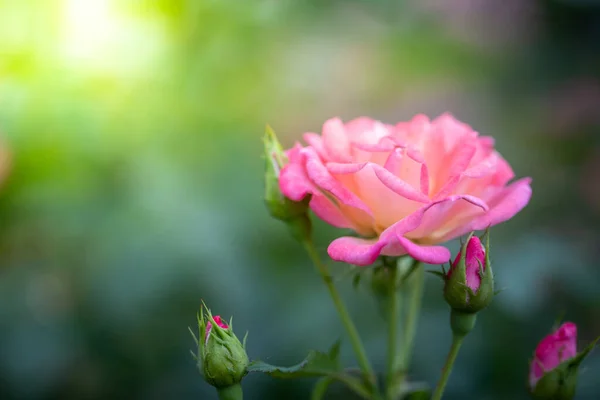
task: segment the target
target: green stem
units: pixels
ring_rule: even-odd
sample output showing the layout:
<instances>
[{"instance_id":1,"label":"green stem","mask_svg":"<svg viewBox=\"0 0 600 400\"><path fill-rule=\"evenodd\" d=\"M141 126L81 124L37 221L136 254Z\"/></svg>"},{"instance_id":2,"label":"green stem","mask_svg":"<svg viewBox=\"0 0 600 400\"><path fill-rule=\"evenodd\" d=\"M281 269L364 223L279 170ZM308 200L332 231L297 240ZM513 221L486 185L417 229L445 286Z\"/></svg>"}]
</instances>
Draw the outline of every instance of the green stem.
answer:
<instances>
[{"instance_id":1,"label":"green stem","mask_svg":"<svg viewBox=\"0 0 600 400\"><path fill-rule=\"evenodd\" d=\"M243 391L240 383L224 388L217 389L219 400L243 400Z\"/></svg>"},{"instance_id":2,"label":"green stem","mask_svg":"<svg viewBox=\"0 0 600 400\"><path fill-rule=\"evenodd\" d=\"M441 400L443 393L449 377L451 373L453 366L465 336L457 335L453 335L453 341L444 366L442 372L442 374L439 380L434 393L431 400Z\"/></svg>"},{"instance_id":3,"label":"green stem","mask_svg":"<svg viewBox=\"0 0 600 400\"><path fill-rule=\"evenodd\" d=\"M418 317L420 313L425 277L425 270L421 262L415 262L415 268L410 277L410 285L411 291L408 303L408 310L404 326L403 342L401 355L402 359L399 366L401 370L406 370L409 364L416 332Z\"/></svg>"},{"instance_id":4,"label":"green stem","mask_svg":"<svg viewBox=\"0 0 600 400\"><path fill-rule=\"evenodd\" d=\"M327 266L322 262L314 246L312 240L308 239L304 241L304 246L314 264L321 276L327 288L343 324L350 338L351 344L356 355L358 363L364 378L374 390L376 388L375 376L356 328L344 304L342 299L334 285L331 277L329 274Z\"/></svg>"},{"instance_id":5,"label":"green stem","mask_svg":"<svg viewBox=\"0 0 600 400\"><path fill-rule=\"evenodd\" d=\"M392 400L394 399L396 384L395 380L396 370L397 346L398 341L397 334L398 319L400 310L401 297L397 285L397 268L395 264L392 268L389 268L390 274L389 280L390 282L390 286L388 302L388 346L387 351L388 355L387 362L386 389L386 399Z\"/></svg>"}]
</instances>

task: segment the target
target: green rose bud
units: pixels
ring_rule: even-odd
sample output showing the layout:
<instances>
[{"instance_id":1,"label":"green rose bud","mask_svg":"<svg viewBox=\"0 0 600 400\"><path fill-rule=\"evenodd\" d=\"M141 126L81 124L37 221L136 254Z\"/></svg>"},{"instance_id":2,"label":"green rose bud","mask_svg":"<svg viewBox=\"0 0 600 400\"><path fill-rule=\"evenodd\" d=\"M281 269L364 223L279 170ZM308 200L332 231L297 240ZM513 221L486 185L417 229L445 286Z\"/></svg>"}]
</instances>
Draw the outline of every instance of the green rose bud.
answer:
<instances>
[{"instance_id":1,"label":"green rose bud","mask_svg":"<svg viewBox=\"0 0 600 400\"><path fill-rule=\"evenodd\" d=\"M207 382L218 389L223 389L231 387L238 384L247 373L247 368L249 360L245 350L245 337L243 345L232 331L231 322L228 324L222 320L220 316L213 317L208 309L205 315L202 311L199 320L198 361L198 366L201 373Z\"/></svg>"},{"instance_id":2,"label":"green rose bud","mask_svg":"<svg viewBox=\"0 0 600 400\"><path fill-rule=\"evenodd\" d=\"M268 210L271 216L284 222L290 227L294 236L299 240L307 238L310 234L311 228L311 224L308 215L308 206L310 199L309 195L301 201L293 201L283 195L279 185L279 178L281 169L287 164L288 160L273 130L268 125L264 137L265 171L265 190L264 199Z\"/></svg>"}]
</instances>

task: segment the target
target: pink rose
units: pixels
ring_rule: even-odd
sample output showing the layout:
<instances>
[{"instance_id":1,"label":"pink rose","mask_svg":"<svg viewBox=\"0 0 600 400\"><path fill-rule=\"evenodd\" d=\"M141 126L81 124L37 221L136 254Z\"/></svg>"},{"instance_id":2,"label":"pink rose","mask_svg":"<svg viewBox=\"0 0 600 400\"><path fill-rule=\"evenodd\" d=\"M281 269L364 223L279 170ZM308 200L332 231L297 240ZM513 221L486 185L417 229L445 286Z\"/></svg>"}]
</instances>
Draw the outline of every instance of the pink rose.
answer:
<instances>
[{"instance_id":1,"label":"pink rose","mask_svg":"<svg viewBox=\"0 0 600 400\"><path fill-rule=\"evenodd\" d=\"M228 329L228 325L227 323L223 321L221 317L217 315L217 316L212 317L218 326L224 329ZM205 338L205 344L208 340L208 338L212 329L212 324L210 320L209 320L206 325L206 330L204 340Z\"/></svg>"},{"instance_id":2,"label":"pink rose","mask_svg":"<svg viewBox=\"0 0 600 400\"><path fill-rule=\"evenodd\" d=\"M481 283L480 269L485 272L486 266L486 258L485 249L477 236L472 236L468 242L466 248L465 262L466 270L466 284L475 294L479 290ZM461 258L460 252L456 257L447 275L449 278L453 272L456 269Z\"/></svg>"},{"instance_id":3,"label":"pink rose","mask_svg":"<svg viewBox=\"0 0 600 400\"><path fill-rule=\"evenodd\" d=\"M543 339L538 345L535 351L534 359L531 363L529 380L531 389L534 389L538 381L548 372L554 369L563 362L577 356L576 344L577 336L577 328L574 323L568 322L563 324L554 332Z\"/></svg>"},{"instance_id":4,"label":"pink rose","mask_svg":"<svg viewBox=\"0 0 600 400\"><path fill-rule=\"evenodd\" d=\"M418 115L410 121L392 126L367 118L358 118L345 124L338 118L328 120L323 126L322 135L307 132L303 137L309 145L305 147L298 144L287 152L289 162L280 173L280 187L283 194L291 200L299 201L311 194L310 207L317 216L336 227L352 229L363 238L343 237L333 241L327 250L332 259L358 265L368 265L373 263L379 255L396 256L407 254L426 263L439 264L450 260L450 251L444 247L435 245L457 237L471 231L484 229L510 219L527 204L531 196L530 179L526 178L507 185L514 175L510 166L494 149L494 140L489 137L481 137L468 126L445 114L431 121L426 116Z\"/></svg>"}]
</instances>

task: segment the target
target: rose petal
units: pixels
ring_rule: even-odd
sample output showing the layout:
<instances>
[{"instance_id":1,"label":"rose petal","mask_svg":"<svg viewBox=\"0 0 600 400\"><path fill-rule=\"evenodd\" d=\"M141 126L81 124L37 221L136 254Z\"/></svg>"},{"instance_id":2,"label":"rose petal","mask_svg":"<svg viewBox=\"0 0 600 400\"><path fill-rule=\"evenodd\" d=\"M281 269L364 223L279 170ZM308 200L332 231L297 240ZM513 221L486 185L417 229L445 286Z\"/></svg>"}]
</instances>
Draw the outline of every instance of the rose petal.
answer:
<instances>
[{"instance_id":1,"label":"rose petal","mask_svg":"<svg viewBox=\"0 0 600 400\"><path fill-rule=\"evenodd\" d=\"M314 194L311 199L309 205L312 211L321 219L331 225L340 228L349 228L357 230L361 227L356 227L343 213L340 208L324 195L318 194Z\"/></svg>"},{"instance_id":2,"label":"rose petal","mask_svg":"<svg viewBox=\"0 0 600 400\"><path fill-rule=\"evenodd\" d=\"M398 256L408 254L421 261L428 263L442 263L448 261L451 255L449 251L445 250L440 246L424 246L418 245L405 238L405 234L418 228L422 221L424 216L429 210L453 199L449 199L426 205L387 229L376 239L363 239L348 237L343 237L335 240L328 246L328 253L331 258L337 261L341 261L356 265L364 266L372 264L381 255Z\"/></svg>"},{"instance_id":3,"label":"rose petal","mask_svg":"<svg viewBox=\"0 0 600 400\"><path fill-rule=\"evenodd\" d=\"M373 164L373 168L377 176L383 184L396 193L405 198L411 200L423 203L427 203L430 201L428 197L421 192L417 190L411 185L396 176L384 168L377 165Z\"/></svg>"},{"instance_id":4,"label":"rose petal","mask_svg":"<svg viewBox=\"0 0 600 400\"><path fill-rule=\"evenodd\" d=\"M446 241L463 235L469 232L477 230L482 230L510 219L527 205L531 197L532 192L530 186L531 178L524 178L515 182L503 189L496 195L487 202L489 209L487 212L483 212L478 216L474 216L468 221L461 224L443 236L439 241Z\"/></svg>"},{"instance_id":5,"label":"rose petal","mask_svg":"<svg viewBox=\"0 0 600 400\"><path fill-rule=\"evenodd\" d=\"M322 137L317 134L308 132L303 135L303 139L313 148L314 148L317 153L325 162L329 157L325 148Z\"/></svg>"},{"instance_id":6,"label":"rose petal","mask_svg":"<svg viewBox=\"0 0 600 400\"><path fill-rule=\"evenodd\" d=\"M446 248L442 246L424 246L415 244L405 237L397 236L399 242L405 250L408 255L415 259L428 264L442 264L448 261L451 256L451 252Z\"/></svg>"},{"instance_id":7,"label":"rose petal","mask_svg":"<svg viewBox=\"0 0 600 400\"><path fill-rule=\"evenodd\" d=\"M371 216L372 216L372 212L362 200L337 181L330 173L318 157L315 151L310 148L305 148L306 160L306 172L311 181L317 186L329 192L339 200L342 204L361 210Z\"/></svg>"},{"instance_id":8,"label":"rose petal","mask_svg":"<svg viewBox=\"0 0 600 400\"><path fill-rule=\"evenodd\" d=\"M343 122L338 118L334 118L325 122L322 129L322 138L324 146L329 157L332 161L351 162L352 160L350 154L350 144Z\"/></svg>"},{"instance_id":9,"label":"rose petal","mask_svg":"<svg viewBox=\"0 0 600 400\"><path fill-rule=\"evenodd\" d=\"M468 195L454 195L433 204L427 211L420 222L419 226L414 230L407 233L406 236L413 239L419 239L425 243L440 243L446 240L439 237L445 233L442 229L450 224L453 218L457 218L457 214L475 215L479 213L487 211L489 207L484 200ZM453 227L456 225L449 225Z\"/></svg>"}]
</instances>

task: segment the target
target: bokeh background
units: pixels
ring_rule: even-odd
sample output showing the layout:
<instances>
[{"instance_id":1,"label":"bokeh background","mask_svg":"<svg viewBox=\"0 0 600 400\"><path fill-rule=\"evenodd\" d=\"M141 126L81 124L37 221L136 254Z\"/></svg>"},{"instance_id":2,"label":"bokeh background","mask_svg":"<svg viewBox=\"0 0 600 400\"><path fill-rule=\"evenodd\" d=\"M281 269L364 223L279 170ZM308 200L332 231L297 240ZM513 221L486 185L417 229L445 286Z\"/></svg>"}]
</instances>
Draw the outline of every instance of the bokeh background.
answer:
<instances>
[{"instance_id":1,"label":"bokeh background","mask_svg":"<svg viewBox=\"0 0 600 400\"><path fill-rule=\"evenodd\" d=\"M268 122L287 146L334 115L347 119L366 115L392 123L422 112L434 116L447 110L497 141L497 147L520 176L533 176L533 201L517 218L493 229L493 261L499 287L506 288L484 314L463 348L447 391L447 399L525 399L528 362L536 344L560 315L579 324L582 347L600 333L600 3L589 0L454 0L450 1L286 0L0 0L0 114L2 187L0 193L0 399L216 399L215 391L201 380L189 351L195 346L187 328L193 325L202 298L219 314L234 317L237 334L249 331L249 356L285 365L297 363L311 348L324 349L344 334L326 292L301 248L288 235L285 226L269 218L263 204L261 137ZM428 276L411 378L435 384L449 344L448 310L441 296L441 282ZM355 290L341 272L339 283L379 371L384 368L384 325L367 290ZM244 382L247 399L307 399L314 380L282 381L251 374ZM579 383L578 399L600 399L600 354L589 357ZM316 222L319 249L323 250L338 231ZM329 398L351 398L339 387L332 387ZM345 340L342 355L351 364L350 346Z\"/></svg>"}]
</instances>

